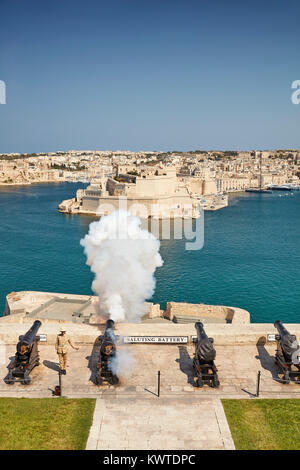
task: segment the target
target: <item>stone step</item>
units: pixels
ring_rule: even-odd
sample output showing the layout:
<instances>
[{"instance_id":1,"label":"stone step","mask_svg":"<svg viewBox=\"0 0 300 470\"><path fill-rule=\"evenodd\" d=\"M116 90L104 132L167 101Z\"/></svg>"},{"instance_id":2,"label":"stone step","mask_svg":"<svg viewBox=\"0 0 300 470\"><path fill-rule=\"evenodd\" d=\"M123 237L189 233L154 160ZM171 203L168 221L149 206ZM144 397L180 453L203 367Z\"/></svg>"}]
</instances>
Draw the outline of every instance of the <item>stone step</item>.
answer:
<instances>
[{"instance_id":1,"label":"stone step","mask_svg":"<svg viewBox=\"0 0 300 470\"><path fill-rule=\"evenodd\" d=\"M185 324L198 322L200 321L204 323L204 324L209 323L225 323L227 322L223 319L217 318L209 318L193 316L180 316L176 315L173 317L173 321L174 323Z\"/></svg>"},{"instance_id":2,"label":"stone step","mask_svg":"<svg viewBox=\"0 0 300 470\"><path fill-rule=\"evenodd\" d=\"M198 317L180 316L174 316L173 318L173 322L176 323L194 323L200 321L200 318Z\"/></svg>"}]
</instances>

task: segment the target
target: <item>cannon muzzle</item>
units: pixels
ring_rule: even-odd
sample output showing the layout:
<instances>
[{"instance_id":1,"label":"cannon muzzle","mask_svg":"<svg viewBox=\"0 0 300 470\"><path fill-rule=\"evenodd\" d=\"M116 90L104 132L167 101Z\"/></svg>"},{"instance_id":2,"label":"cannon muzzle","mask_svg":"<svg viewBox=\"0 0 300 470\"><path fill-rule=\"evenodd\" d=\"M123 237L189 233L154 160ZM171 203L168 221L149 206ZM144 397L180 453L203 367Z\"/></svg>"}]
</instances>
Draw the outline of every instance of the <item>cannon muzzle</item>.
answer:
<instances>
[{"instance_id":1,"label":"cannon muzzle","mask_svg":"<svg viewBox=\"0 0 300 470\"><path fill-rule=\"evenodd\" d=\"M110 319L106 321L106 326L104 334L104 341L110 340L113 342L115 342L116 339L114 333L114 321Z\"/></svg>"},{"instance_id":2,"label":"cannon muzzle","mask_svg":"<svg viewBox=\"0 0 300 470\"><path fill-rule=\"evenodd\" d=\"M283 324L280 320L276 320L274 323L274 325L276 328L281 337L282 337L286 335L290 335L290 334L286 328L285 328Z\"/></svg>"},{"instance_id":3,"label":"cannon muzzle","mask_svg":"<svg viewBox=\"0 0 300 470\"><path fill-rule=\"evenodd\" d=\"M202 322L197 322L196 321L195 326L197 333L197 341L199 342L204 339L208 339L208 338L204 329L204 326Z\"/></svg>"},{"instance_id":4,"label":"cannon muzzle","mask_svg":"<svg viewBox=\"0 0 300 470\"><path fill-rule=\"evenodd\" d=\"M106 330L109 329L115 330L114 329L114 324L115 324L113 320L112 319L108 319L106 322Z\"/></svg>"}]
</instances>

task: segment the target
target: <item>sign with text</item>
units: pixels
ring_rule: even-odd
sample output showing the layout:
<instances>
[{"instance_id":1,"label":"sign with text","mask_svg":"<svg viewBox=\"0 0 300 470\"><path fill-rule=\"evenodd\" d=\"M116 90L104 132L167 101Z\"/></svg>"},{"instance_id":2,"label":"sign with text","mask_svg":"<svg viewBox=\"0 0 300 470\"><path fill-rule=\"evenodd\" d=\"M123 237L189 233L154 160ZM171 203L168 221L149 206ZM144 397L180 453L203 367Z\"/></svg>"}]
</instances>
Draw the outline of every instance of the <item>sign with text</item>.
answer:
<instances>
[{"instance_id":1,"label":"sign with text","mask_svg":"<svg viewBox=\"0 0 300 470\"><path fill-rule=\"evenodd\" d=\"M124 336L123 340L125 344L141 343L160 344L187 344L188 342L188 337L186 336Z\"/></svg>"}]
</instances>

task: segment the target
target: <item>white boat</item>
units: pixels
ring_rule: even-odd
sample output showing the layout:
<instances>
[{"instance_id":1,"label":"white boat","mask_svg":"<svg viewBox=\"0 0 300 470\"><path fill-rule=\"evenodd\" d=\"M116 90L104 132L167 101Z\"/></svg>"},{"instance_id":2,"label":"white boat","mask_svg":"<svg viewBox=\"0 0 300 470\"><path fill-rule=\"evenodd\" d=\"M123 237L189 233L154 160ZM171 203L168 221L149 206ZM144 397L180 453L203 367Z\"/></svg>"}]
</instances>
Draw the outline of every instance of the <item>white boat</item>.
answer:
<instances>
[{"instance_id":1,"label":"white boat","mask_svg":"<svg viewBox=\"0 0 300 470\"><path fill-rule=\"evenodd\" d=\"M291 187L286 184L284 185L277 185L273 184L268 186L268 189L270 189L274 191L291 191L292 189Z\"/></svg>"}]
</instances>

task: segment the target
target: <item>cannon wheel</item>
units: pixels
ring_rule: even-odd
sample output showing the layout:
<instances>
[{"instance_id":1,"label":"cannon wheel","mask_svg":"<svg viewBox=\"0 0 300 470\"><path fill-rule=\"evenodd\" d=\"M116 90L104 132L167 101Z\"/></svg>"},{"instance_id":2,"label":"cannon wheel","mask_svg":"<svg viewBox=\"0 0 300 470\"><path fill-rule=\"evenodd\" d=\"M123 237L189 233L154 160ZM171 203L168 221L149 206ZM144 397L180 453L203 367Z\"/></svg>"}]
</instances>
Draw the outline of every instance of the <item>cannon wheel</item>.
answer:
<instances>
[{"instance_id":1,"label":"cannon wheel","mask_svg":"<svg viewBox=\"0 0 300 470\"><path fill-rule=\"evenodd\" d=\"M215 388L219 387L220 383L218 379L218 376L214 376L213 379L212 383Z\"/></svg>"},{"instance_id":2,"label":"cannon wheel","mask_svg":"<svg viewBox=\"0 0 300 470\"><path fill-rule=\"evenodd\" d=\"M15 382L13 377L12 372L9 372L9 374L6 380L5 381L6 384L11 385L15 383L13 382Z\"/></svg>"},{"instance_id":3,"label":"cannon wheel","mask_svg":"<svg viewBox=\"0 0 300 470\"><path fill-rule=\"evenodd\" d=\"M289 372L285 372L284 375L283 380L284 378L284 382L285 384L289 384L290 383L290 379Z\"/></svg>"},{"instance_id":4,"label":"cannon wheel","mask_svg":"<svg viewBox=\"0 0 300 470\"><path fill-rule=\"evenodd\" d=\"M201 378L197 378L196 380L196 384L198 388L202 388L204 384L204 382Z\"/></svg>"},{"instance_id":5,"label":"cannon wheel","mask_svg":"<svg viewBox=\"0 0 300 470\"><path fill-rule=\"evenodd\" d=\"M95 384L100 386L100 384L101 386L103 381L102 379L99 375L96 375L95 380Z\"/></svg>"},{"instance_id":6,"label":"cannon wheel","mask_svg":"<svg viewBox=\"0 0 300 470\"><path fill-rule=\"evenodd\" d=\"M110 378L109 383L112 385L117 385L119 382L119 380L117 376L114 375Z\"/></svg>"},{"instance_id":7,"label":"cannon wheel","mask_svg":"<svg viewBox=\"0 0 300 470\"><path fill-rule=\"evenodd\" d=\"M25 379L21 381L22 385L29 385L31 381L30 378L26 378L28 379Z\"/></svg>"}]
</instances>

